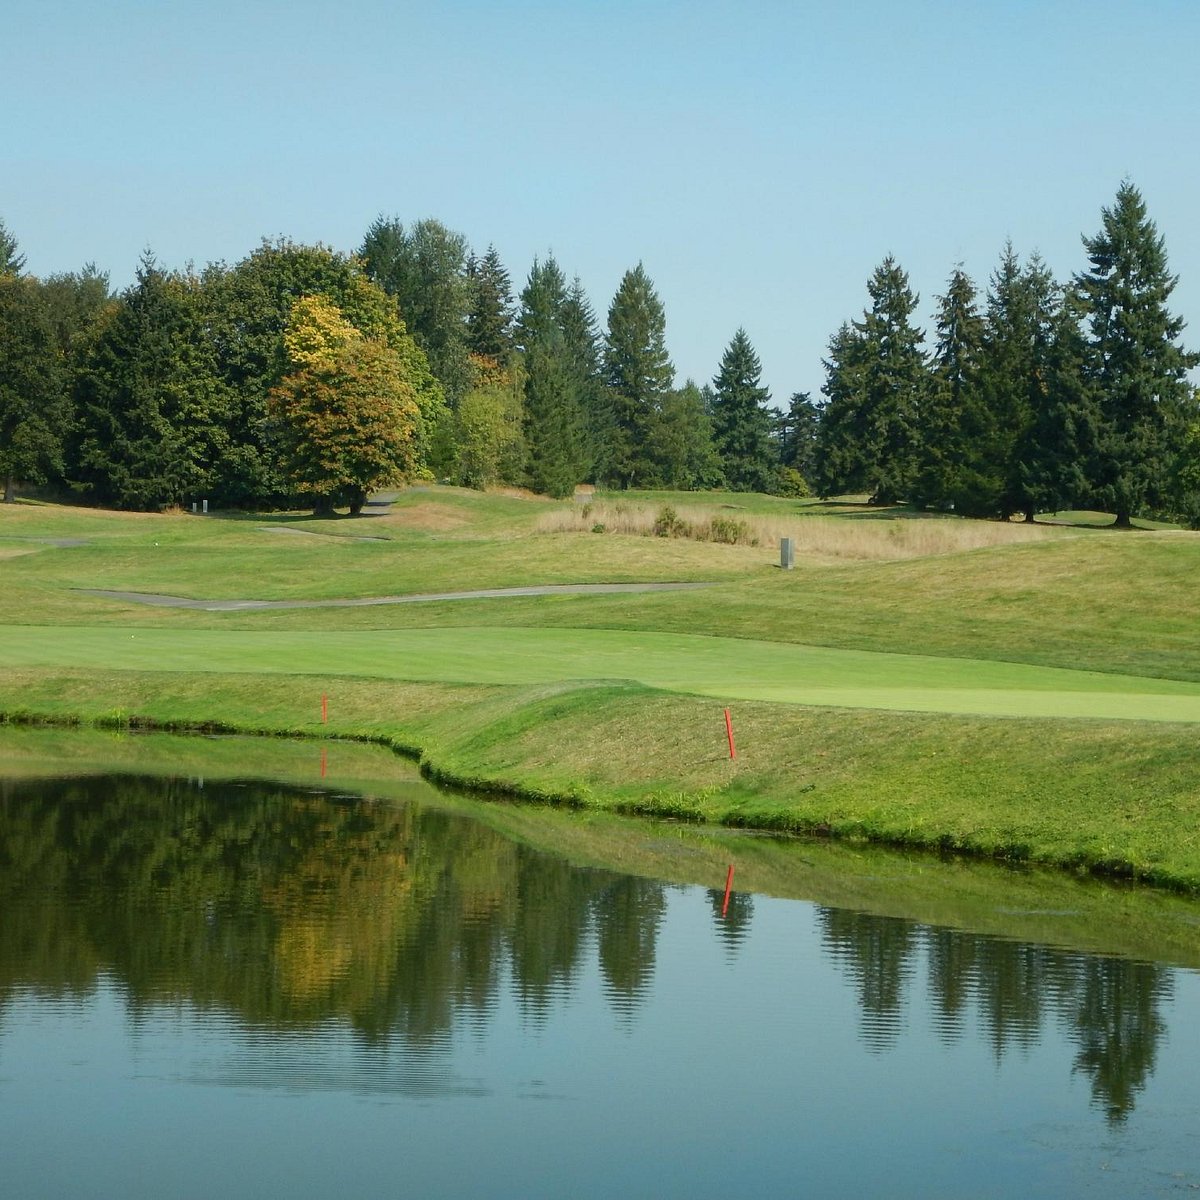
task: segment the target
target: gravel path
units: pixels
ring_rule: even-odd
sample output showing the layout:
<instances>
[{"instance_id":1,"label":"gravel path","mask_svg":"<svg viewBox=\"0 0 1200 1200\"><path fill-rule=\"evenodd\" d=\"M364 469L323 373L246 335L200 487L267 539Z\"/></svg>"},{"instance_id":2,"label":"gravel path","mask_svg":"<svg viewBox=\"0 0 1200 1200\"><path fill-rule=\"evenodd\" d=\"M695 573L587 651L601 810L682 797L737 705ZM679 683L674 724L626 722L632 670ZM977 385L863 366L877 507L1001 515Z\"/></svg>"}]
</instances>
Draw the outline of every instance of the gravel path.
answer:
<instances>
[{"instance_id":1,"label":"gravel path","mask_svg":"<svg viewBox=\"0 0 1200 1200\"><path fill-rule=\"evenodd\" d=\"M258 532L274 533L295 536L325 538L325 539L385 541L392 540L385 537L370 535L358 535L334 533L274 525L258 526Z\"/></svg>"},{"instance_id":2,"label":"gravel path","mask_svg":"<svg viewBox=\"0 0 1200 1200\"><path fill-rule=\"evenodd\" d=\"M31 537L5 534L0 536L0 540L48 545L58 548L68 548L89 545L87 539L75 538Z\"/></svg>"},{"instance_id":3,"label":"gravel path","mask_svg":"<svg viewBox=\"0 0 1200 1200\"><path fill-rule=\"evenodd\" d=\"M355 599L311 600L202 600L168 595L104 589L72 589L80 592L105 598L155 606L208 611L232 611L310 608L343 608L480 599L561 595L598 595L641 592L694 590L715 586L706 582L632 583L548 585L437 593L428 593Z\"/></svg>"}]
</instances>

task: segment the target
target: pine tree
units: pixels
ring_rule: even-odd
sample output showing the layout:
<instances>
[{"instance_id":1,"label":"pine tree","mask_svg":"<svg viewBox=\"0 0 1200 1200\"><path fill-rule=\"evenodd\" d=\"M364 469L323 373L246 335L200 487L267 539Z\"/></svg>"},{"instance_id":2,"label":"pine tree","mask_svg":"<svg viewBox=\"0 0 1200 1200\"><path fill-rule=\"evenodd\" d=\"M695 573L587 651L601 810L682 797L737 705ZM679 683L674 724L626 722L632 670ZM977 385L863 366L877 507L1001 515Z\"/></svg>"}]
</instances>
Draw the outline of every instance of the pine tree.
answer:
<instances>
[{"instance_id":1,"label":"pine tree","mask_svg":"<svg viewBox=\"0 0 1200 1200\"><path fill-rule=\"evenodd\" d=\"M788 409L777 417L774 423L774 435L777 441L779 462L784 469L797 471L809 489L813 486L816 478L816 450L821 411L808 392L799 392L791 394Z\"/></svg>"},{"instance_id":2,"label":"pine tree","mask_svg":"<svg viewBox=\"0 0 1200 1200\"><path fill-rule=\"evenodd\" d=\"M711 420L703 392L690 378L682 387L670 390L663 398L658 414L654 436L656 480L663 487L675 490L707 489L721 486L724 481L720 457L715 447Z\"/></svg>"},{"instance_id":3,"label":"pine tree","mask_svg":"<svg viewBox=\"0 0 1200 1200\"><path fill-rule=\"evenodd\" d=\"M61 360L49 314L36 280L0 271L0 482L3 486L3 501L14 502L16 480L41 484L63 468L63 441L69 421L69 407L63 379Z\"/></svg>"},{"instance_id":4,"label":"pine tree","mask_svg":"<svg viewBox=\"0 0 1200 1200\"><path fill-rule=\"evenodd\" d=\"M568 287L560 312L561 325L578 390L579 405L583 415L586 466L583 477L591 480L609 437L610 409L606 402L606 392L602 375L600 338L595 312L577 275Z\"/></svg>"},{"instance_id":5,"label":"pine tree","mask_svg":"<svg viewBox=\"0 0 1200 1200\"><path fill-rule=\"evenodd\" d=\"M860 321L842 328L831 342L824 391L828 399L819 438L819 488L824 495L848 491L867 491L871 504L889 504L914 494L919 460L919 419L930 379L920 347L924 335L910 323L917 301L905 273L889 255L873 274L867 288L872 302Z\"/></svg>"},{"instance_id":6,"label":"pine tree","mask_svg":"<svg viewBox=\"0 0 1200 1200\"><path fill-rule=\"evenodd\" d=\"M744 329L739 328L725 351L713 384L714 398L712 417L714 436L727 486L736 491L770 491L775 480L777 464L775 450L771 440L771 417L767 407L770 398L768 390L761 386L761 363Z\"/></svg>"},{"instance_id":7,"label":"pine tree","mask_svg":"<svg viewBox=\"0 0 1200 1200\"><path fill-rule=\"evenodd\" d=\"M1021 464L1021 447L1028 443L1029 431L1042 395L1058 288L1039 255L1033 254L1024 268L1009 242L991 279L988 296L986 325L980 359L979 380L982 426L963 443L971 486L962 509L974 515L997 515L1003 520L1018 512L1032 519L1037 504L1026 483L1026 473Z\"/></svg>"},{"instance_id":8,"label":"pine tree","mask_svg":"<svg viewBox=\"0 0 1200 1200\"><path fill-rule=\"evenodd\" d=\"M814 451L814 477L812 482L819 495L826 497L838 494L865 490L868 465L859 429L860 414L865 398L864 367L864 340L851 323L844 322L829 341L828 357L822 360L827 379L821 390L826 398L817 432Z\"/></svg>"},{"instance_id":9,"label":"pine tree","mask_svg":"<svg viewBox=\"0 0 1200 1200\"><path fill-rule=\"evenodd\" d=\"M1061 294L1051 320L1048 344L1039 364L1031 401L1031 418L1016 446L1016 458L1022 486L1033 510L1055 512L1077 507L1088 492L1087 466L1095 457L1096 415L1095 400L1088 373L1088 348L1081 327L1085 309L1078 292L1070 288Z\"/></svg>"},{"instance_id":10,"label":"pine tree","mask_svg":"<svg viewBox=\"0 0 1200 1200\"><path fill-rule=\"evenodd\" d=\"M120 306L95 339L77 385L80 438L77 462L81 479L97 499L133 509L153 509L210 494L216 467L228 449L230 394L221 377L208 326L198 279L163 273L148 253L139 265L136 282L124 295Z\"/></svg>"},{"instance_id":11,"label":"pine tree","mask_svg":"<svg viewBox=\"0 0 1200 1200\"><path fill-rule=\"evenodd\" d=\"M474 381L468 357L468 318L472 289L466 273L467 240L432 218L418 221L407 231L397 218L387 219L381 216L370 226L358 253L370 278L396 299L409 333L424 352L435 377L441 384L452 407Z\"/></svg>"},{"instance_id":12,"label":"pine tree","mask_svg":"<svg viewBox=\"0 0 1200 1200\"><path fill-rule=\"evenodd\" d=\"M939 296L936 320L937 339L932 364L932 380L921 416L922 449L921 464L916 487L916 501L927 507L951 507L963 512L971 507L966 500L977 488L976 481L970 479L967 446L984 425L979 410L977 379L984 324L978 310L976 287L960 265L951 274L945 295Z\"/></svg>"},{"instance_id":13,"label":"pine tree","mask_svg":"<svg viewBox=\"0 0 1200 1200\"><path fill-rule=\"evenodd\" d=\"M524 407L528 481L535 490L559 497L573 494L575 485L583 479L588 465L587 442L579 375L564 330L567 295L565 277L552 255L542 262L535 260L522 295L522 307L517 323L517 341L522 350L525 379Z\"/></svg>"},{"instance_id":14,"label":"pine tree","mask_svg":"<svg viewBox=\"0 0 1200 1200\"><path fill-rule=\"evenodd\" d=\"M651 442L656 415L673 381L674 370L665 346L665 316L663 307L641 263L625 274L608 310L608 327L604 350L604 368L609 414L609 439L600 469L607 478L623 487L634 487L650 480L654 473L654 457Z\"/></svg>"},{"instance_id":15,"label":"pine tree","mask_svg":"<svg viewBox=\"0 0 1200 1200\"><path fill-rule=\"evenodd\" d=\"M26 260L24 256L18 253L18 244L15 237L8 231L2 219L0 219L0 275L21 275L24 270Z\"/></svg>"},{"instance_id":16,"label":"pine tree","mask_svg":"<svg viewBox=\"0 0 1200 1200\"><path fill-rule=\"evenodd\" d=\"M494 247L489 245L483 259L477 259L473 254L467 261L467 276L470 283L470 298L466 322L466 342L470 352L502 363L512 349L513 303L510 278Z\"/></svg>"},{"instance_id":17,"label":"pine tree","mask_svg":"<svg viewBox=\"0 0 1200 1200\"><path fill-rule=\"evenodd\" d=\"M1119 187L1113 208L1102 209L1102 231L1083 241L1092 266L1076 279L1087 304L1091 337L1092 373L1098 401L1097 454L1092 474L1097 498L1114 513L1117 527L1129 528L1132 515L1163 499L1172 456L1172 436L1178 437L1176 415L1186 403L1188 392L1186 373L1199 359L1178 344L1185 322L1171 314L1166 305L1178 279L1168 271L1164 240L1149 217L1140 192L1127 181Z\"/></svg>"}]
</instances>

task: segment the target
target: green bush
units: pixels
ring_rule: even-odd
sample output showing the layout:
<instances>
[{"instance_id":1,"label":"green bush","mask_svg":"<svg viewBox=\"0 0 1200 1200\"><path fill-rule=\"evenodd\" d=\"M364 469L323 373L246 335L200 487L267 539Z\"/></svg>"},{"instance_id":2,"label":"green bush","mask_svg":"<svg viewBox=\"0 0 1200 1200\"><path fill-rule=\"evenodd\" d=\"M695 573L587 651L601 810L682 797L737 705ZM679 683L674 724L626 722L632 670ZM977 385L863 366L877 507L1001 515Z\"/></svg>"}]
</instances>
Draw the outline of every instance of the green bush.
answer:
<instances>
[{"instance_id":1,"label":"green bush","mask_svg":"<svg viewBox=\"0 0 1200 1200\"><path fill-rule=\"evenodd\" d=\"M781 467L777 473L775 484L772 490L778 496L789 498L806 498L811 496L812 492L807 482L798 470L792 467Z\"/></svg>"},{"instance_id":2,"label":"green bush","mask_svg":"<svg viewBox=\"0 0 1200 1200\"><path fill-rule=\"evenodd\" d=\"M672 506L664 506L660 511L653 525L653 533L659 537L688 537L692 532L690 524L679 516Z\"/></svg>"},{"instance_id":3,"label":"green bush","mask_svg":"<svg viewBox=\"0 0 1200 1200\"><path fill-rule=\"evenodd\" d=\"M718 516L712 518L709 524L709 541L728 544L756 544L756 540L752 537L747 522L738 518Z\"/></svg>"}]
</instances>

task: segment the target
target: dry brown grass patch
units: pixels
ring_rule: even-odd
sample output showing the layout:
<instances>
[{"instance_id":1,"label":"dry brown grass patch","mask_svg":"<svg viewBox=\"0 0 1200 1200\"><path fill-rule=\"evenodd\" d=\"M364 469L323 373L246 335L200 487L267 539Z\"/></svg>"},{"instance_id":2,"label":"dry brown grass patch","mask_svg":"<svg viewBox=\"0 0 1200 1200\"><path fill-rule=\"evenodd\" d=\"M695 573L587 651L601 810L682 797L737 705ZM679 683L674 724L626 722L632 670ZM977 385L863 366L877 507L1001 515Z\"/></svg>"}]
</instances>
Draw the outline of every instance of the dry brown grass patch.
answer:
<instances>
[{"instance_id":1,"label":"dry brown grass patch","mask_svg":"<svg viewBox=\"0 0 1200 1200\"><path fill-rule=\"evenodd\" d=\"M894 561L960 553L973 550L1071 536L1068 532L1044 526L948 518L858 518L810 516L785 517L750 513L721 505L682 505L674 508L681 529L690 528L697 540L711 540L712 522L733 519L746 526L746 541L769 547L778 545L781 536L794 539L797 557L819 562ZM577 504L573 508L544 514L534 526L539 533L588 532L652 536L665 506L651 502L602 501Z\"/></svg>"},{"instance_id":2,"label":"dry brown grass patch","mask_svg":"<svg viewBox=\"0 0 1200 1200\"><path fill-rule=\"evenodd\" d=\"M395 508L383 516L371 518L372 524L382 524L427 532L444 532L460 528L471 523L471 515L451 506L432 501L428 501L400 508Z\"/></svg>"}]
</instances>

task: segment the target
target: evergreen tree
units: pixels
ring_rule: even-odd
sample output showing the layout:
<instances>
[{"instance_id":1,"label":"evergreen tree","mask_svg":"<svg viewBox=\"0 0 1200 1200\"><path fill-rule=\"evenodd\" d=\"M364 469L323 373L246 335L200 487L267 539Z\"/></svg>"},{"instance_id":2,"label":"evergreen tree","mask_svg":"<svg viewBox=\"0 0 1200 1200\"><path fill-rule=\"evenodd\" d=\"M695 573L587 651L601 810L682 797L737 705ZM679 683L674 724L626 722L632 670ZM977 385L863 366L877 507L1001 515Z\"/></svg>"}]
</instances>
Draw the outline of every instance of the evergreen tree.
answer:
<instances>
[{"instance_id":1,"label":"evergreen tree","mask_svg":"<svg viewBox=\"0 0 1200 1200\"><path fill-rule=\"evenodd\" d=\"M636 268L626 272L608 311L608 327L604 350L604 373L607 386L608 438L600 470L605 477L623 487L634 487L650 480L655 470L651 439L655 418L672 383L674 371L665 346L665 312L652 284L640 262Z\"/></svg>"},{"instance_id":2,"label":"evergreen tree","mask_svg":"<svg viewBox=\"0 0 1200 1200\"><path fill-rule=\"evenodd\" d=\"M470 285L470 299L466 323L466 340L469 351L473 354L488 357L501 364L512 348L513 302L510 277L493 245L489 247L483 258L478 260L473 254L467 261L467 274Z\"/></svg>"},{"instance_id":3,"label":"evergreen tree","mask_svg":"<svg viewBox=\"0 0 1200 1200\"><path fill-rule=\"evenodd\" d=\"M583 415L586 467L584 478L592 478L609 435L610 414L602 372L600 338L595 312L577 275L568 288L559 314L567 351L577 383L579 402Z\"/></svg>"},{"instance_id":4,"label":"evergreen tree","mask_svg":"<svg viewBox=\"0 0 1200 1200\"><path fill-rule=\"evenodd\" d=\"M769 392L761 386L761 363L744 329L739 328L725 351L713 384L714 396L712 419L715 441L718 449L727 486L736 491L770 491L776 475L776 454L771 439L771 417L768 411Z\"/></svg>"},{"instance_id":5,"label":"evergreen tree","mask_svg":"<svg viewBox=\"0 0 1200 1200\"><path fill-rule=\"evenodd\" d=\"M210 494L217 467L228 447L230 395L221 377L209 333L199 280L162 272L148 253L139 265L136 283L123 295L121 304L97 336L77 383L80 440L77 461L81 479L97 499L132 509L153 509Z\"/></svg>"},{"instance_id":6,"label":"evergreen tree","mask_svg":"<svg viewBox=\"0 0 1200 1200\"><path fill-rule=\"evenodd\" d=\"M586 464L585 431L573 373L561 331L554 329L550 336L535 343L525 357L526 384L525 390L526 440L528 451L528 476L530 485L535 491L559 498L572 495L576 486L582 479Z\"/></svg>"},{"instance_id":7,"label":"evergreen tree","mask_svg":"<svg viewBox=\"0 0 1200 1200\"><path fill-rule=\"evenodd\" d=\"M1021 448L1028 443L1030 427L1042 398L1057 292L1051 273L1035 253L1024 268L1009 242L992 277L988 295L986 324L980 360L979 381L982 423L978 431L969 431L964 444L969 484L962 508L972 515L997 515L1003 520L1018 512L1032 520L1037 503L1026 484L1026 471L1021 464Z\"/></svg>"},{"instance_id":8,"label":"evergreen tree","mask_svg":"<svg viewBox=\"0 0 1200 1200\"><path fill-rule=\"evenodd\" d=\"M558 497L572 494L577 483L583 479L588 466L586 429L581 401L581 380L565 331L567 292L565 277L552 255L543 262L535 261L522 294L522 306L517 325L517 340L522 350L525 379L525 438L528 456L528 480L534 490Z\"/></svg>"},{"instance_id":9,"label":"evergreen tree","mask_svg":"<svg viewBox=\"0 0 1200 1200\"><path fill-rule=\"evenodd\" d=\"M867 464L858 428L864 397L864 340L851 323L844 322L829 341L828 357L822 360L827 379L821 390L826 398L817 432L814 454L814 486L819 495L827 497L843 492L861 491L865 488Z\"/></svg>"},{"instance_id":10,"label":"evergreen tree","mask_svg":"<svg viewBox=\"0 0 1200 1200\"><path fill-rule=\"evenodd\" d=\"M675 490L709 489L721 486L723 482L720 457L714 443L711 418L701 389L689 378L682 387L669 391L663 398L658 415L653 443L655 449L657 481L661 486Z\"/></svg>"},{"instance_id":11,"label":"evergreen tree","mask_svg":"<svg viewBox=\"0 0 1200 1200\"><path fill-rule=\"evenodd\" d=\"M108 275L89 263L79 272L58 273L48 276L41 284L41 289L54 330L56 342L65 359L70 359L80 338L92 325L111 300Z\"/></svg>"},{"instance_id":12,"label":"evergreen tree","mask_svg":"<svg viewBox=\"0 0 1200 1200\"><path fill-rule=\"evenodd\" d=\"M555 331L563 333L563 312L566 302L567 288L565 276L552 254L543 261L535 259L521 296L521 306L516 323L515 338L517 346L526 354L540 341L550 338Z\"/></svg>"},{"instance_id":13,"label":"evergreen tree","mask_svg":"<svg viewBox=\"0 0 1200 1200\"><path fill-rule=\"evenodd\" d=\"M936 319L937 339L933 358L931 383L921 417L922 449L916 496L918 503L930 507L951 507L964 512L970 508L969 498L977 489L977 481L970 477L969 443L978 436L984 424L977 391L979 361L984 328L983 318L979 315L975 285L959 265L952 271L945 295L939 296Z\"/></svg>"},{"instance_id":14,"label":"evergreen tree","mask_svg":"<svg viewBox=\"0 0 1200 1200\"><path fill-rule=\"evenodd\" d=\"M774 423L774 435L777 441L779 462L783 468L796 471L810 488L814 484L816 476L816 445L821 416L821 410L813 401L809 392L792 393L787 411L778 415Z\"/></svg>"},{"instance_id":15,"label":"evergreen tree","mask_svg":"<svg viewBox=\"0 0 1200 1200\"><path fill-rule=\"evenodd\" d=\"M1095 459L1096 416L1095 399L1088 371L1089 350L1081 326L1085 308L1076 290L1070 288L1061 294L1051 319L1048 345L1038 368L1031 397L1031 419L1015 447L1022 492L1028 496L1030 510L1054 512L1076 507L1088 493L1087 465Z\"/></svg>"},{"instance_id":16,"label":"evergreen tree","mask_svg":"<svg viewBox=\"0 0 1200 1200\"><path fill-rule=\"evenodd\" d=\"M920 348L924 335L910 323L917 301L905 273L889 255L867 283L872 305L852 327L843 326L831 342L824 391L827 397L819 439L819 488L824 495L850 491L866 491L872 504L891 504L914 493L919 460L919 420L930 378Z\"/></svg>"},{"instance_id":17,"label":"evergreen tree","mask_svg":"<svg viewBox=\"0 0 1200 1200\"><path fill-rule=\"evenodd\" d=\"M14 502L16 480L42 484L49 476L61 473L63 465L63 441L69 421L69 408L64 385L61 359L47 307L36 280L19 276L15 271L0 271L0 477L4 503ZM14 247L5 252L11 262L17 261Z\"/></svg>"},{"instance_id":18,"label":"evergreen tree","mask_svg":"<svg viewBox=\"0 0 1200 1200\"><path fill-rule=\"evenodd\" d=\"M419 221L406 231L399 219L379 217L369 228L358 253L370 278L397 300L402 317L411 336L427 356L432 373L440 383L452 408L474 381L468 357L468 322L473 290L467 275L467 240L432 218Z\"/></svg>"},{"instance_id":19,"label":"evergreen tree","mask_svg":"<svg viewBox=\"0 0 1200 1200\"><path fill-rule=\"evenodd\" d=\"M18 253L18 244L15 237L9 232L2 219L0 219L0 275L13 275L18 276L23 273L26 261L24 256Z\"/></svg>"},{"instance_id":20,"label":"evergreen tree","mask_svg":"<svg viewBox=\"0 0 1200 1200\"><path fill-rule=\"evenodd\" d=\"M1176 416L1188 398L1187 370L1199 360L1178 343L1185 323L1170 313L1166 305L1178 279L1168 271L1165 245L1136 187L1125 181L1119 188L1113 208L1103 208L1101 232L1083 241L1092 267L1076 279L1088 306L1094 382L1098 401L1097 453L1092 480L1098 499L1115 514L1115 525L1128 529L1131 516L1163 498L1170 467L1173 437L1179 437Z\"/></svg>"}]
</instances>

